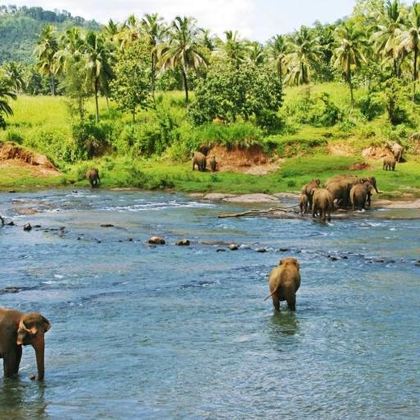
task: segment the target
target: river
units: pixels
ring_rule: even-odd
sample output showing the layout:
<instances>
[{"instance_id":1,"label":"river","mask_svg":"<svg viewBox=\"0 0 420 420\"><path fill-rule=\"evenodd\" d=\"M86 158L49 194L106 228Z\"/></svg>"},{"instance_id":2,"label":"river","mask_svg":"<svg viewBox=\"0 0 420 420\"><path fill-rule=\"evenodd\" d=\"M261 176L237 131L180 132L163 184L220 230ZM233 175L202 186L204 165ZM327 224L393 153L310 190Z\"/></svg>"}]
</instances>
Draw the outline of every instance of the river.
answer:
<instances>
[{"instance_id":1,"label":"river","mask_svg":"<svg viewBox=\"0 0 420 420\"><path fill-rule=\"evenodd\" d=\"M244 205L204 203L181 194L91 190L51 190L32 193L0 194L0 213L18 225L0 228L0 306L40 312L53 324L46 336L46 374L44 384L28 379L37 369L32 348L24 348L19 379L0 379L0 418L80 419L101 418L212 418L233 419L256 418L390 418L417 418L420 414L419 392L420 328L420 219L388 218L400 210L370 211L346 220L333 220L327 226L308 220L286 220L263 218L217 219L218 213L244 210ZM294 256L300 261L302 282L297 298L296 314L282 306L281 314L275 314L268 299L267 275L283 256ZM152 247L145 242L152 234L165 237L166 245ZM187 237L192 242L190 247L175 246L176 241ZM241 245L236 252L226 248L231 241ZM34 228L29 232L23 231L22 226L29 221Z\"/></svg>"}]
</instances>

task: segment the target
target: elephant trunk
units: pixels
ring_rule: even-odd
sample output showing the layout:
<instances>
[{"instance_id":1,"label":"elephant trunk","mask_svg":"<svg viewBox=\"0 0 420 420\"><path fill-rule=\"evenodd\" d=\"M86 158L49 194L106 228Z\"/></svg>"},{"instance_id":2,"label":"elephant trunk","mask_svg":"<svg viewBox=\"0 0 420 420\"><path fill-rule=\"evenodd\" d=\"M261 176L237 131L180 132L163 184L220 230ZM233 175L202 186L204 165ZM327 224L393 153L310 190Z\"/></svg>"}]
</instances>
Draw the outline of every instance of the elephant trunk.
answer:
<instances>
[{"instance_id":1,"label":"elephant trunk","mask_svg":"<svg viewBox=\"0 0 420 420\"><path fill-rule=\"evenodd\" d=\"M44 378L44 353L45 347L44 334L40 334L32 344L33 347L35 351L36 357L38 375L37 378L41 382Z\"/></svg>"}]
</instances>

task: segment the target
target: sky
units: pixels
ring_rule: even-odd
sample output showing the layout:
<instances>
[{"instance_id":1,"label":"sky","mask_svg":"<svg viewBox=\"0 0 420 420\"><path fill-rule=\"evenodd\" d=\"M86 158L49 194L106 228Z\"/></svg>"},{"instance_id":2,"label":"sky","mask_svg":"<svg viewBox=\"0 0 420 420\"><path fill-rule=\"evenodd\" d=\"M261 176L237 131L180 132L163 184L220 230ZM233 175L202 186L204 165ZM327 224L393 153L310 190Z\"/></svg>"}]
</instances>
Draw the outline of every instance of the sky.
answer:
<instances>
[{"instance_id":1,"label":"sky","mask_svg":"<svg viewBox=\"0 0 420 420\"><path fill-rule=\"evenodd\" d=\"M9 0L5 1L0 0L0 4L14 4L18 6L39 6L49 10L66 10L75 16L80 16L86 19L94 19L101 23L107 23L111 17L114 21L122 22L131 14L141 17L145 13L159 13L166 21L170 21L176 16L192 16L196 18L200 27L208 28L213 34L222 35L225 30L238 30L241 37L264 42L276 34L283 34L291 32L303 25L311 25L317 20L323 23L333 22L352 13L356 0L122 0Z\"/></svg>"}]
</instances>

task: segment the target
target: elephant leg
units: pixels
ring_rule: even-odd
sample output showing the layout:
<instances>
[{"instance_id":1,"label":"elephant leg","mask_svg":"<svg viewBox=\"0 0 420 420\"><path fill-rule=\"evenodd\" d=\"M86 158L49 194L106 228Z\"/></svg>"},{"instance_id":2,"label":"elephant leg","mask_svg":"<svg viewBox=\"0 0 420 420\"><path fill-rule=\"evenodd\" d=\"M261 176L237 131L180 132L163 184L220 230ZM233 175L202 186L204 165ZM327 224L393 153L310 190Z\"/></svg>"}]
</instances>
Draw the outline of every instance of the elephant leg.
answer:
<instances>
[{"instance_id":1,"label":"elephant leg","mask_svg":"<svg viewBox=\"0 0 420 420\"><path fill-rule=\"evenodd\" d=\"M288 308L292 311L296 311L296 299L295 294L290 294L287 298L287 300Z\"/></svg>"},{"instance_id":2,"label":"elephant leg","mask_svg":"<svg viewBox=\"0 0 420 420\"><path fill-rule=\"evenodd\" d=\"M273 305L276 311L280 311L280 298L279 300L278 296L274 295L272 297Z\"/></svg>"},{"instance_id":3,"label":"elephant leg","mask_svg":"<svg viewBox=\"0 0 420 420\"><path fill-rule=\"evenodd\" d=\"M14 350L3 356L4 377L11 377L15 375L18 371L22 353L22 350L20 346Z\"/></svg>"}]
</instances>

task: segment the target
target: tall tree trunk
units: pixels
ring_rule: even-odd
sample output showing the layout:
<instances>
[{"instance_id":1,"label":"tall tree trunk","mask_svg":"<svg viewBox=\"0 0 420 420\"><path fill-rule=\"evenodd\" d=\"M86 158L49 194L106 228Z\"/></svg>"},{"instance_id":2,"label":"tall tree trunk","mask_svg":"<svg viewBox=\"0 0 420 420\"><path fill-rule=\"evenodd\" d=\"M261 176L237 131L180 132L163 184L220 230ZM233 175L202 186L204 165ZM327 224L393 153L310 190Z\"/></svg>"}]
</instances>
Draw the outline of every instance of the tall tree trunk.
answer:
<instances>
[{"instance_id":1,"label":"tall tree trunk","mask_svg":"<svg viewBox=\"0 0 420 420\"><path fill-rule=\"evenodd\" d=\"M50 82L51 88L51 92L52 96L55 96L55 79L53 74L51 74Z\"/></svg>"},{"instance_id":2,"label":"tall tree trunk","mask_svg":"<svg viewBox=\"0 0 420 420\"><path fill-rule=\"evenodd\" d=\"M351 106L353 109L354 105L354 100L353 89L351 73L350 64L348 61L347 66L347 77L349 85L350 90L351 102Z\"/></svg>"},{"instance_id":3,"label":"tall tree trunk","mask_svg":"<svg viewBox=\"0 0 420 420\"><path fill-rule=\"evenodd\" d=\"M189 102L188 89L188 85L187 76L186 72L184 68L181 69L182 74L184 87L185 93L185 99L187 105Z\"/></svg>"},{"instance_id":4,"label":"tall tree trunk","mask_svg":"<svg viewBox=\"0 0 420 420\"><path fill-rule=\"evenodd\" d=\"M151 59L151 76L152 94L153 102L155 102L155 92L156 74L156 60L155 53L152 52Z\"/></svg>"},{"instance_id":5,"label":"tall tree trunk","mask_svg":"<svg viewBox=\"0 0 420 420\"><path fill-rule=\"evenodd\" d=\"M98 79L96 79L95 82L95 98L96 116L96 121L98 124L99 120L99 112L98 95L98 90L99 92L98 83Z\"/></svg>"},{"instance_id":6,"label":"tall tree trunk","mask_svg":"<svg viewBox=\"0 0 420 420\"><path fill-rule=\"evenodd\" d=\"M414 50L413 69L413 102L415 101L416 89L417 80L418 76L417 64L418 54L418 50L416 47Z\"/></svg>"}]
</instances>

